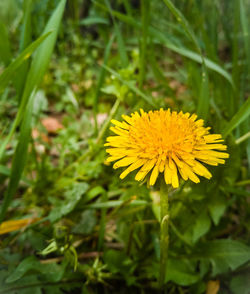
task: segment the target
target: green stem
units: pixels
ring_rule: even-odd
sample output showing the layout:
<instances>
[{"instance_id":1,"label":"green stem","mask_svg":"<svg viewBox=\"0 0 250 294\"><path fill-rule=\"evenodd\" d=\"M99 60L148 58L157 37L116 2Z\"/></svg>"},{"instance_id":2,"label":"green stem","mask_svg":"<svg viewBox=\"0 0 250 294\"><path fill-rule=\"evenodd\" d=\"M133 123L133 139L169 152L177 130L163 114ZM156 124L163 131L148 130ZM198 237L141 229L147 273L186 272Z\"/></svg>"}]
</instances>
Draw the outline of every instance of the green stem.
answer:
<instances>
[{"instance_id":1,"label":"green stem","mask_svg":"<svg viewBox=\"0 0 250 294\"><path fill-rule=\"evenodd\" d=\"M168 252L169 240L168 226L169 222L168 201L168 188L166 184L162 178L162 180L160 190L160 199L161 215L161 219L160 230L161 228L160 237L160 264L159 285L161 289L163 287L166 275L167 269Z\"/></svg>"}]
</instances>

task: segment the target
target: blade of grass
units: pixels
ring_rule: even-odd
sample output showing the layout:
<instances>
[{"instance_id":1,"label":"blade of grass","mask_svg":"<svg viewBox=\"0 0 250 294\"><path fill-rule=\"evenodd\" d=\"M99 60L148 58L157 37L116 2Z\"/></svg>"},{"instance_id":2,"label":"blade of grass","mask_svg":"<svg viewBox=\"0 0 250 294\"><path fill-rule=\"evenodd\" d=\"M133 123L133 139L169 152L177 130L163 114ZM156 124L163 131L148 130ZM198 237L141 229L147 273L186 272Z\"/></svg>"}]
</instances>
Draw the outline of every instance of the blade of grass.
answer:
<instances>
[{"instance_id":1,"label":"blade of grass","mask_svg":"<svg viewBox=\"0 0 250 294\"><path fill-rule=\"evenodd\" d=\"M26 61L39 46L51 33L52 32L47 32L47 33L43 35L36 40L19 55L3 72L0 76L0 93L1 93L10 81L18 68Z\"/></svg>"},{"instance_id":2,"label":"blade of grass","mask_svg":"<svg viewBox=\"0 0 250 294\"><path fill-rule=\"evenodd\" d=\"M53 31L36 52L27 77L21 103L12 130L21 122L21 131L18 143L15 151L11 169L10 181L4 198L0 213L0 223L4 218L6 212L17 189L26 162L30 137L32 119L32 115L34 104L34 99L36 90L40 83L46 70L54 47L66 2L66 0L61 0L49 20L43 33L44 35L48 32Z\"/></svg>"},{"instance_id":3,"label":"blade of grass","mask_svg":"<svg viewBox=\"0 0 250 294\"><path fill-rule=\"evenodd\" d=\"M199 43L193 31L188 22L184 16L174 5L170 0L163 0L163 1L177 20L182 26L187 35L188 35L195 45L198 52L201 54L202 58L203 58Z\"/></svg>"},{"instance_id":4,"label":"blade of grass","mask_svg":"<svg viewBox=\"0 0 250 294\"><path fill-rule=\"evenodd\" d=\"M179 47L173 44L163 33L158 30L160 29L155 28L151 25L149 28L149 34L151 38L155 39L163 45L174 52L179 54L192 60L198 63L202 63L202 59L201 55L184 47ZM235 86L233 81L231 75L218 64L214 62L207 58L204 58L205 63L208 69L210 69L216 72L225 78L231 85L234 90ZM140 29L141 27L141 23L137 21L133 18L123 14L117 11L112 10L113 15L119 19L127 24L131 25L132 27ZM107 8L103 5L95 1L93 1L96 5L105 11L107 11Z\"/></svg>"},{"instance_id":5,"label":"blade of grass","mask_svg":"<svg viewBox=\"0 0 250 294\"><path fill-rule=\"evenodd\" d=\"M4 23L0 22L0 61L4 63L6 65L8 65L11 60L12 55L11 53L10 44L7 32L6 27Z\"/></svg>"},{"instance_id":6,"label":"blade of grass","mask_svg":"<svg viewBox=\"0 0 250 294\"><path fill-rule=\"evenodd\" d=\"M20 54L4 71L0 77L0 92L8 83L12 78L12 77L17 69L27 60L42 42L48 37L51 32L48 32L40 37L35 41ZM13 122L12 127L7 137L3 140L1 145L0 148L0 161L1 159L4 151L7 144L11 138L14 133L17 126L17 119L15 119L14 124Z\"/></svg>"},{"instance_id":7,"label":"blade of grass","mask_svg":"<svg viewBox=\"0 0 250 294\"><path fill-rule=\"evenodd\" d=\"M250 113L250 96L235 114L222 132L223 136L226 137L241 123L246 119L249 117Z\"/></svg>"},{"instance_id":8,"label":"blade of grass","mask_svg":"<svg viewBox=\"0 0 250 294\"><path fill-rule=\"evenodd\" d=\"M152 97L149 96L145 94L140 90L133 85L133 84L129 82L124 80L117 72L107 66L103 65L102 65L104 68L112 74L125 85L132 91L138 95L139 96L143 98L147 103L156 108L157 108L157 106L155 102L153 101Z\"/></svg>"},{"instance_id":9,"label":"blade of grass","mask_svg":"<svg viewBox=\"0 0 250 294\"><path fill-rule=\"evenodd\" d=\"M248 69L248 73L250 73L250 41L249 28L248 19L245 12L247 11L246 6L245 8L243 0L239 0L240 8L240 17L243 34L244 44L245 48L245 52L247 59Z\"/></svg>"},{"instance_id":10,"label":"blade of grass","mask_svg":"<svg viewBox=\"0 0 250 294\"><path fill-rule=\"evenodd\" d=\"M141 0L141 9L142 29L142 36L140 42L140 48L139 75L139 89L142 89L143 83L145 78L146 58L148 33L148 29L150 17L150 1L148 0Z\"/></svg>"},{"instance_id":11,"label":"blade of grass","mask_svg":"<svg viewBox=\"0 0 250 294\"><path fill-rule=\"evenodd\" d=\"M29 141L31 129L31 124L33 108L33 103L35 95L32 95L32 97L30 100L25 112L24 119L21 125L21 129L20 133L19 142L16 148L12 163L10 178L9 182L8 187L4 196L3 203L1 207L0 216L0 224L3 220L6 212L17 189L19 181L23 172L27 157L27 152Z\"/></svg>"},{"instance_id":12,"label":"blade of grass","mask_svg":"<svg viewBox=\"0 0 250 294\"><path fill-rule=\"evenodd\" d=\"M201 84L200 93L198 101L197 111L197 115L203 119L206 120L208 115L210 101L209 90L209 82L208 75L206 67L202 63L202 71Z\"/></svg>"},{"instance_id":13,"label":"blade of grass","mask_svg":"<svg viewBox=\"0 0 250 294\"><path fill-rule=\"evenodd\" d=\"M101 211L100 226L98 240L97 250L99 251L101 250L103 246L105 233L106 221L107 208L102 208ZM106 191L104 191L104 193L102 195L102 202L104 202L104 203L108 201L108 199Z\"/></svg>"},{"instance_id":14,"label":"blade of grass","mask_svg":"<svg viewBox=\"0 0 250 294\"><path fill-rule=\"evenodd\" d=\"M30 0L25 0L23 3L23 21L21 33L20 46L19 51L20 53L26 49L28 47L32 40L31 36L32 30L31 21L31 17L32 1ZM18 70L15 76L14 83L18 94L20 100L21 98L21 94L22 94L30 63L27 59Z\"/></svg>"},{"instance_id":15,"label":"blade of grass","mask_svg":"<svg viewBox=\"0 0 250 294\"><path fill-rule=\"evenodd\" d=\"M106 72L104 68L102 67L100 71L100 72L97 83L96 90L94 98L94 104L93 104L95 123L95 130L97 133L97 118L96 118L98 111L98 104L100 91L101 87L102 87ZM110 55L111 47L113 43L114 39L114 35L112 35L105 49L104 56L103 64L106 65L109 57Z\"/></svg>"},{"instance_id":16,"label":"blade of grass","mask_svg":"<svg viewBox=\"0 0 250 294\"><path fill-rule=\"evenodd\" d=\"M24 113L27 102L32 92L40 83L46 70L53 50L57 35L61 18L65 7L66 0L61 0L58 5L56 9L49 20L44 30L43 35L49 34L48 38L44 42L39 48L36 52L33 60L27 77L26 82L22 96L21 103L16 117L9 134L6 139L3 143L0 148L0 160L6 145L14 133L22 118ZM24 56L26 51L33 43L26 49L25 49L21 55ZM1 79L0 81L0 87L1 85ZM53 32L50 34L51 30Z\"/></svg>"},{"instance_id":17,"label":"blade of grass","mask_svg":"<svg viewBox=\"0 0 250 294\"><path fill-rule=\"evenodd\" d=\"M117 38L118 45L118 49L122 64L123 67L127 67L129 62L128 59L126 51L126 49L122 35L120 31L119 25L117 24L113 15L113 10L112 10L110 5L109 0L104 0L110 14L113 22L114 24L115 33Z\"/></svg>"},{"instance_id":18,"label":"blade of grass","mask_svg":"<svg viewBox=\"0 0 250 294\"><path fill-rule=\"evenodd\" d=\"M195 46L197 51L201 57L202 69L202 76L201 83L200 94L198 99L197 114L204 119L206 119L208 115L209 109L209 99L210 101L209 92L209 81L208 74L206 66L206 63L201 50L198 40L195 35L191 27L188 22L184 16L174 5L170 0L163 0L163 1L177 20L181 25L186 33L192 41Z\"/></svg>"}]
</instances>

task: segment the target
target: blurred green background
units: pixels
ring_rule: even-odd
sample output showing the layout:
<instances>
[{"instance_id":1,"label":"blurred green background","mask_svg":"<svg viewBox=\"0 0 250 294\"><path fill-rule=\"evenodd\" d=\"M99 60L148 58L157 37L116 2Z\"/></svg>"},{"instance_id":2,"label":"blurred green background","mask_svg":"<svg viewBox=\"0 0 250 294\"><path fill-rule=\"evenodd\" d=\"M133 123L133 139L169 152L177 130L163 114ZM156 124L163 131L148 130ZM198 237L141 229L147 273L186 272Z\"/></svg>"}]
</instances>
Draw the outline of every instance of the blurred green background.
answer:
<instances>
[{"instance_id":1,"label":"blurred green background","mask_svg":"<svg viewBox=\"0 0 250 294\"><path fill-rule=\"evenodd\" d=\"M250 168L250 136L249 127L250 101L249 75L250 71L249 0L189 0L185 1L113 0L0 0L0 222L0 293L36 294L87 293L205 293L212 294L219 293L248 294L250 287L249 261L250 257L250 210L249 206ZM119 179L120 171L114 170L105 160L107 156L103 145L108 134L110 120L140 109L152 110L162 108L198 114L215 133L221 133L225 139L230 156L225 165L209 169L213 175L211 180L202 179L200 183L182 182L181 187L170 194L170 242L168 266L164 289L158 287L159 257L159 182L152 188L134 181L133 174L123 180Z\"/></svg>"}]
</instances>

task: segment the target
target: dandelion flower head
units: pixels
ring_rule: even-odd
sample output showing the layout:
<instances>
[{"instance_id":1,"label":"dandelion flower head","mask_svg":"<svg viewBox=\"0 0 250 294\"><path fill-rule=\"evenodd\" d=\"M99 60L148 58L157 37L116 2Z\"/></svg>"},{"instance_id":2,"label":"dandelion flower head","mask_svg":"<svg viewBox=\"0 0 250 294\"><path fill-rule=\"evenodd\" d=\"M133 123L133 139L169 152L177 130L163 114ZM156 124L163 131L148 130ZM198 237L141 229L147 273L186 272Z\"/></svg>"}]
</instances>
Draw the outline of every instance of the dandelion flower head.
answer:
<instances>
[{"instance_id":1,"label":"dandelion flower head","mask_svg":"<svg viewBox=\"0 0 250 294\"><path fill-rule=\"evenodd\" d=\"M223 140L220 134L209 134L210 127L204 127L204 121L201 119L197 120L197 114L186 113L160 109L160 110L145 112L141 109L140 113L136 112L132 113L131 116L123 115L124 121L110 120L115 125L109 129L117 135L107 137L106 150L110 156L107 159L108 162L116 161L113 166L115 169L121 167L128 167L119 175L122 180L132 171L139 169L135 176L135 180L141 181L151 172L149 179L149 184L154 185L160 172L164 173L164 177L166 184L170 184L175 188L179 187L179 178L181 177L185 180L189 179L196 183L200 182L198 176L202 176L209 179L213 176L203 164L216 165L225 163L224 159L229 157L228 153L224 152L228 147L222 144Z\"/></svg>"}]
</instances>

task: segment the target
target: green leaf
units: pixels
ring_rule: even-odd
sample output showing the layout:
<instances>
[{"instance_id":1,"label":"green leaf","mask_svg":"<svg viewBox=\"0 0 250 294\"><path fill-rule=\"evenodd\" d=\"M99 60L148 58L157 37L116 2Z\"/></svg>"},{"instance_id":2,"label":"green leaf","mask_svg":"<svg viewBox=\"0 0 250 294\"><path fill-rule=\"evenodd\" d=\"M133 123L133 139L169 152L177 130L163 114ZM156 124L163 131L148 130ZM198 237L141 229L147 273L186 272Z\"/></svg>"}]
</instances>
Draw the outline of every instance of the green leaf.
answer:
<instances>
[{"instance_id":1,"label":"green leaf","mask_svg":"<svg viewBox=\"0 0 250 294\"><path fill-rule=\"evenodd\" d=\"M25 273L32 269L39 269L40 263L34 256L30 256L23 260L17 267L9 276L6 281L6 283L10 283L14 282L18 280L25 275Z\"/></svg>"},{"instance_id":2,"label":"green leaf","mask_svg":"<svg viewBox=\"0 0 250 294\"><path fill-rule=\"evenodd\" d=\"M214 276L223 273L227 272L229 269L234 270L240 266L246 263L250 260L250 247L249 247L242 243L234 240L226 239L222 239L220 240L216 240L203 243L198 247L196 251L195 258L203 260L209 260L212 265L212 275Z\"/></svg>"},{"instance_id":3,"label":"green leaf","mask_svg":"<svg viewBox=\"0 0 250 294\"><path fill-rule=\"evenodd\" d=\"M250 268L248 268L248 271L244 273L244 272L235 276L233 276L230 282L230 288L233 294L249 294L250 284Z\"/></svg>"},{"instance_id":4,"label":"green leaf","mask_svg":"<svg viewBox=\"0 0 250 294\"><path fill-rule=\"evenodd\" d=\"M227 206L227 199L221 194L223 193L219 191L215 193L212 193L209 199L208 208L210 214L214 224L218 226L219 222L225 211Z\"/></svg>"},{"instance_id":5,"label":"green leaf","mask_svg":"<svg viewBox=\"0 0 250 294\"><path fill-rule=\"evenodd\" d=\"M197 282L200 278L200 277L196 272L194 262L193 264L188 260L183 260L171 258L168 259L167 272L165 282L172 281L177 284L183 286L188 286L193 284Z\"/></svg>"},{"instance_id":6,"label":"green leaf","mask_svg":"<svg viewBox=\"0 0 250 294\"><path fill-rule=\"evenodd\" d=\"M113 273L122 273L123 275L127 275L133 270L132 267L134 267L132 260L123 252L122 252L115 250L106 250L103 257L105 262L107 265L109 270Z\"/></svg>"},{"instance_id":7,"label":"green leaf","mask_svg":"<svg viewBox=\"0 0 250 294\"><path fill-rule=\"evenodd\" d=\"M194 243L198 241L200 238L201 237L205 235L209 230L211 226L211 221L209 216L206 210L203 210L196 219L193 227L193 231L192 240Z\"/></svg>"},{"instance_id":8,"label":"green leaf","mask_svg":"<svg viewBox=\"0 0 250 294\"><path fill-rule=\"evenodd\" d=\"M95 225L96 227L97 221L96 214L95 210L90 209L85 211L81 214L81 218L80 220L73 229L72 231L77 234L89 235L89 234L93 232Z\"/></svg>"},{"instance_id":9,"label":"green leaf","mask_svg":"<svg viewBox=\"0 0 250 294\"><path fill-rule=\"evenodd\" d=\"M241 123L250 116L250 96L232 118L225 128L222 133L224 137L226 137Z\"/></svg>"},{"instance_id":10,"label":"green leaf","mask_svg":"<svg viewBox=\"0 0 250 294\"><path fill-rule=\"evenodd\" d=\"M70 186L69 188L64 194L64 199L62 200L57 199L53 197L50 198L50 200L53 205L54 206L49 215L49 218L51 222L55 222L57 220L73 211L73 210L84 194L87 190L89 186L87 183L77 183L77 182Z\"/></svg>"},{"instance_id":11,"label":"green leaf","mask_svg":"<svg viewBox=\"0 0 250 294\"><path fill-rule=\"evenodd\" d=\"M29 271L38 272L42 274L42 278L46 280L46 281L57 282L61 280L64 274L65 269L67 264L65 262L60 265L59 265L55 263L45 264L41 264L39 260L37 260L34 256L30 256L30 257L25 258L15 269L9 276L6 281L6 283L11 283L16 282L16 281L21 279L25 274L29 272Z\"/></svg>"}]
</instances>

